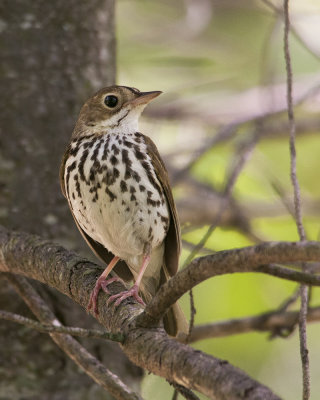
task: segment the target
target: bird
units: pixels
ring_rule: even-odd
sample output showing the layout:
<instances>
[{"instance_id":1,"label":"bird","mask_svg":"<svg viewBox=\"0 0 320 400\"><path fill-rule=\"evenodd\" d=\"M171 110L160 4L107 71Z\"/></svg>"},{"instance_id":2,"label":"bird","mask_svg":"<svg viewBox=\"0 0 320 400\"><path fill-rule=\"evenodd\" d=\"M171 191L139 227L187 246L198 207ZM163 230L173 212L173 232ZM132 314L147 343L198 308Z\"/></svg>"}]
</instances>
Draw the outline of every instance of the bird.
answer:
<instances>
[{"instance_id":1,"label":"bird","mask_svg":"<svg viewBox=\"0 0 320 400\"><path fill-rule=\"evenodd\" d=\"M124 299L132 297L143 305L152 299L161 285L177 272L181 247L181 237L178 216L169 181L167 170L156 146L150 137L141 133L138 126L139 118L146 105L162 93L161 91L144 92L132 87L114 85L101 89L91 96L83 105L71 136L71 140L65 151L60 168L60 181L62 193L66 198L77 227L92 250L107 266L96 282L87 308L97 314L97 299L101 289L110 294L108 286L113 281L134 281L133 286L124 292L109 297L108 304L114 302L117 307ZM174 336L181 332L187 333L187 321L179 305L175 303L164 317L164 327L168 334ZM117 274L108 279L112 270Z\"/></svg>"}]
</instances>

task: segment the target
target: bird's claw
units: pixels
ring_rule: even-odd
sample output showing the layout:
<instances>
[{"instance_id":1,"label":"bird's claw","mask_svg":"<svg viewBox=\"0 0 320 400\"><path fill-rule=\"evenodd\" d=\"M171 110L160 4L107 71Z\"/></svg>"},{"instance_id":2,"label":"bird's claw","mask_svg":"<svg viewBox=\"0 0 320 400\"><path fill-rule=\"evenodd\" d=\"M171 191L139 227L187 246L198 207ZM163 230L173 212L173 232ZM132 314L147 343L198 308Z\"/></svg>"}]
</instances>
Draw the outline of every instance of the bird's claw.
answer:
<instances>
[{"instance_id":1,"label":"bird's claw","mask_svg":"<svg viewBox=\"0 0 320 400\"><path fill-rule=\"evenodd\" d=\"M137 301L144 306L146 305L145 303L139 295L138 293L139 289L138 286L134 285L128 290L111 296L110 296L107 302L108 306L112 301L116 300L115 305L117 306L125 299L129 297L132 297Z\"/></svg>"},{"instance_id":2,"label":"bird's claw","mask_svg":"<svg viewBox=\"0 0 320 400\"><path fill-rule=\"evenodd\" d=\"M93 290L92 290L87 308L88 312L92 310L94 315L96 316L99 314L97 306L98 295L100 290L102 289L105 293L110 294L110 292L107 287L109 285L113 282L117 281L123 283L124 285L124 283L121 279L117 277L113 277L113 278L107 280L98 278L98 279Z\"/></svg>"}]
</instances>

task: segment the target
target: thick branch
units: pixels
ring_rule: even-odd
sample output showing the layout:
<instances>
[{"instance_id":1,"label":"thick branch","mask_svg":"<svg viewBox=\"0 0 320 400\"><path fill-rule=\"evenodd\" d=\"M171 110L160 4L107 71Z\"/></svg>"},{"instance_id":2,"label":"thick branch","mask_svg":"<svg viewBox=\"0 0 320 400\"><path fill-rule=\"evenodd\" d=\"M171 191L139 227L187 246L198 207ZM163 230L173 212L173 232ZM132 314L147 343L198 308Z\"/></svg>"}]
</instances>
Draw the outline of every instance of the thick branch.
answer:
<instances>
[{"instance_id":1,"label":"thick branch","mask_svg":"<svg viewBox=\"0 0 320 400\"><path fill-rule=\"evenodd\" d=\"M147 306L145 311L139 320L159 320L169 307L173 304L186 292L201 282L214 276L225 274L240 272L262 272L272 274L272 270L276 271L274 275L280 275L279 271L280 267L271 266L269 269L268 263L287 263L307 261L320 261L320 242L308 242L270 242L244 248L222 251L208 256L197 258L160 288L156 295ZM294 276L300 281L304 274L297 271L292 271L292 280L296 280ZM289 269L281 269L287 280L290 275ZM315 281L319 282L318 277L313 277Z\"/></svg>"},{"instance_id":2,"label":"thick branch","mask_svg":"<svg viewBox=\"0 0 320 400\"><path fill-rule=\"evenodd\" d=\"M130 301L124 302L118 307L106 307L107 294L102 293L99 297L98 306L100 322L111 332L122 332L125 337L123 349L130 359L138 365L158 375L188 388L197 390L212 399L249 400L260 398L267 400L280 399L267 388L250 378L242 371L223 361L195 350L168 337L162 328L149 329L137 326L135 317L141 313L143 307ZM95 265L83 259L57 245L43 241L37 237L21 233L12 233L0 228L0 270L25 275L41 281L54 287L85 307L99 271ZM120 288L119 284L111 284L110 290Z\"/></svg>"}]
</instances>

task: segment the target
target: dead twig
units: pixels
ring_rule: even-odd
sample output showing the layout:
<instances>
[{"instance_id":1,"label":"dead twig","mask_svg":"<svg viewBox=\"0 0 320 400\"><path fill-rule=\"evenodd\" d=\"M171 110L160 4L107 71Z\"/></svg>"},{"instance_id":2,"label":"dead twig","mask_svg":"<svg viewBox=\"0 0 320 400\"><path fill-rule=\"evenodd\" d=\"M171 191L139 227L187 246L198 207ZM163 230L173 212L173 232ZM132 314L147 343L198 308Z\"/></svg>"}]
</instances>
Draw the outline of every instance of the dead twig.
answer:
<instances>
[{"instance_id":1,"label":"dead twig","mask_svg":"<svg viewBox=\"0 0 320 400\"><path fill-rule=\"evenodd\" d=\"M123 342L124 338L121 333L114 333L104 332L100 330L90 330L77 327L68 327L61 325L50 325L45 323L41 323L26 317L13 313L2 310L0 310L0 319L3 319L20 324L43 333L58 333L67 334L72 336L76 336L84 338L91 338L109 340L119 342Z\"/></svg>"},{"instance_id":2,"label":"dead twig","mask_svg":"<svg viewBox=\"0 0 320 400\"><path fill-rule=\"evenodd\" d=\"M276 310L268 312L259 315L233 319L200 325L195 326L190 337L190 342L194 342L211 338L223 337L255 331L262 332L271 332L272 336L286 336L286 332L291 332L299 318L299 311L282 311ZM307 320L309 322L320 322L320 307L313 307L309 309Z\"/></svg>"}]
</instances>

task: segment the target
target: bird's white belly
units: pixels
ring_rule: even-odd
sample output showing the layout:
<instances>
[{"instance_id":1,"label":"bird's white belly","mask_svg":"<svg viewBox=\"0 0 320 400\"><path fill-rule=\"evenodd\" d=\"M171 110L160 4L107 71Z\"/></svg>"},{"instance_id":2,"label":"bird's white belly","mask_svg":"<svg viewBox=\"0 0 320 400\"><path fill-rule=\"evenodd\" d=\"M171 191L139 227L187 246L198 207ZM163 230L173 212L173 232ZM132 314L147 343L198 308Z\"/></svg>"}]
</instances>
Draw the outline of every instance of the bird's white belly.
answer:
<instances>
[{"instance_id":1,"label":"bird's white belly","mask_svg":"<svg viewBox=\"0 0 320 400\"><path fill-rule=\"evenodd\" d=\"M169 215L168 206L164 194L156 190L155 183L161 186L154 172L150 167L153 183L148 179L148 174L139 160L135 159L135 154L130 147L120 147L114 138L109 138L106 145L107 137L103 137L88 151L82 166L82 174L77 173L77 167L64 179L68 181L68 198L74 215L81 228L90 236L120 258L127 260L142 255L146 250L146 246L150 246L151 249L159 246L165 238L169 225ZM99 160L99 167L92 175L92 156ZM69 157L66 166L66 171L73 162L73 158ZM144 161L151 167L151 160L146 155ZM132 166L131 171L125 168L127 164ZM84 141L81 155L85 152ZM142 142L141 151L146 151ZM126 163L121 162L124 156ZM112 146L117 143L117 148Z\"/></svg>"}]
</instances>

